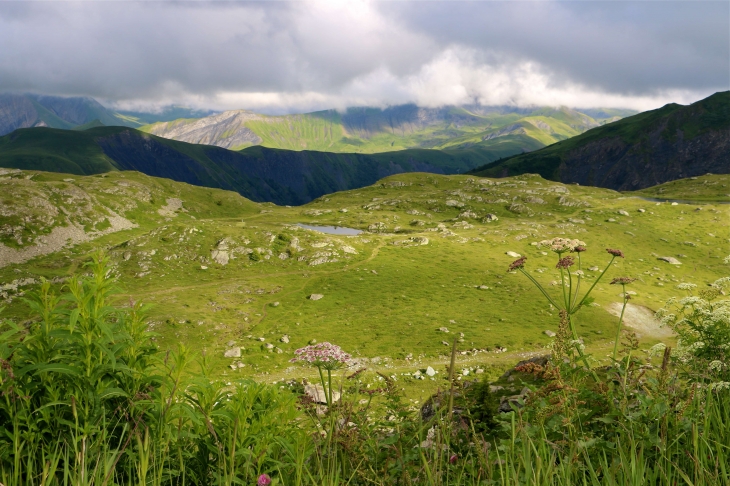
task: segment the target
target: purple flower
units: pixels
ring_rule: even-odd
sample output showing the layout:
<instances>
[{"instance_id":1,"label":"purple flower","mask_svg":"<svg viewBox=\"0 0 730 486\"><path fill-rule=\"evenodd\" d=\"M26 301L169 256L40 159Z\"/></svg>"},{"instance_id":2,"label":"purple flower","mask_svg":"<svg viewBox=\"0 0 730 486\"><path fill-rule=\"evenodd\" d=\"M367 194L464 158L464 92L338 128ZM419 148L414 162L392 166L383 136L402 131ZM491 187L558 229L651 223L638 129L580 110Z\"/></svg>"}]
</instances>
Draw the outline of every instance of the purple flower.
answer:
<instances>
[{"instance_id":1,"label":"purple flower","mask_svg":"<svg viewBox=\"0 0 730 486\"><path fill-rule=\"evenodd\" d=\"M523 268L527 258L526 257L522 257L517 260L516 260L511 264L510 265L508 271L512 271L516 269Z\"/></svg>"},{"instance_id":2,"label":"purple flower","mask_svg":"<svg viewBox=\"0 0 730 486\"><path fill-rule=\"evenodd\" d=\"M271 479L269 475L265 474L261 474L258 478L257 482L257 486L269 486L271 483Z\"/></svg>"},{"instance_id":3,"label":"purple flower","mask_svg":"<svg viewBox=\"0 0 730 486\"><path fill-rule=\"evenodd\" d=\"M456 463L458 459L458 455L456 454L454 454L450 457L449 462L450 464L454 464Z\"/></svg>"},{"instance_id":4,"label":"purple flower","mask_svg":"<svg viewBox=\"0 0 730 486\"><path fill-rule=\"evenodd\" d=\"M313 345L311 345L295 350L295 357L289 361L294 362L302 361L321 368L333 370L338 368L347 363L351 356L345 352L339 347L328 342L324 342Z\"/></svg>"},{"instance_id":5,"label":"purple flower","mask_svg":"<svg viewBox=\"0 0 730 486\"><path fill-rule=\"evenodd\" d=\"M556 268L561 269L567 269L571 266L574 265L575 261L573 257L569 256L566 256L558 261Z\"/></svg>"},{"instance_id":6,"label":"purple flower","mask_svg":"<svg viewBox=\"0 0 730 486\"><path fill-rule=\"evenodd\" d=\"M617 249L613 249L607 248L606 250L607 252L615 257L619 257L624 258L624 255L621 250Z\"/></svg>"}]
</instances>

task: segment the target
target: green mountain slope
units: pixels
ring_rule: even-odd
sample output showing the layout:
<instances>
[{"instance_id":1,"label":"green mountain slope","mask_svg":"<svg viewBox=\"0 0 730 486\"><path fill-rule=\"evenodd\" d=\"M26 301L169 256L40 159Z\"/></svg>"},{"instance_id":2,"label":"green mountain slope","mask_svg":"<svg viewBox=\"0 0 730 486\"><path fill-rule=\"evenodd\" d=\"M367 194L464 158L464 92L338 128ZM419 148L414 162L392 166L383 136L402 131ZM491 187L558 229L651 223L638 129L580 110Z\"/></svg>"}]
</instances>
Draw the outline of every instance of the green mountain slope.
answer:
<instances>
[{"instance_id":1,"label":"green mountain slope","mask_svg":"<svg viewBox=\"0 0 730 486\"><path fill-rule=\"evenodd\" d=\"M143 131L171 139L218 146L235 150L254 145L292 150L315 150L351 153L373 153L418 148L442 149L449 148L467 148L478 144L488 151L495 145L486 141L501 137L521 135L529 141L516 148L512 154L535 149L581 133L606 121L603 117L596 119L573 110L541 108L532 110L500 107L448 107L433 109L421 108L414 105L404 105L385 108L350 108L343 113L333 110L287 116L266 116L247 111L231 111L199 119L181 119L142 127ZM616 116L606 114L611 121Z\"/></svg>"},{"instance_id":2,"label":"green mountain slope","mask_svg":"<svg viewBox=\"0 0 730 486\"><path fill-rule=\"evenodd\" d=\"M552 180L624 190L635 190L686 177L710 173L730 173L730 92L720 92L688 106L670 104L658 109L638 114L588 131L582 134L534 152L511 157L475 170L474 174L485 176L504 176L525 173L537 173Z\"/></svg>"},{"instance_id":3,"label":"green mountain slope","mask_svg":"<svg viewBox=\"0 0 730 486\"><path fill-rule=\"evenodd\" d=\"M47 128L21 129L0 138L0 167L60 172L82 175L97 174L117 170L135 170L150 175L198 185L233 190L255 201L271 201L280 204L303 204L324 194L369 185L381 178L396 173L417 171L439 173L463 172L495 159L494 153L507 153L521 143L519 139L511 140L509 146L488 151L476 146L460 150L432 150L418 149L376 154L356 154L279 150L256 146L237 152L213 146L192 144L165 139L124 127L96 127L81 131L59 130Z\"/></svg>"}]
</instances>

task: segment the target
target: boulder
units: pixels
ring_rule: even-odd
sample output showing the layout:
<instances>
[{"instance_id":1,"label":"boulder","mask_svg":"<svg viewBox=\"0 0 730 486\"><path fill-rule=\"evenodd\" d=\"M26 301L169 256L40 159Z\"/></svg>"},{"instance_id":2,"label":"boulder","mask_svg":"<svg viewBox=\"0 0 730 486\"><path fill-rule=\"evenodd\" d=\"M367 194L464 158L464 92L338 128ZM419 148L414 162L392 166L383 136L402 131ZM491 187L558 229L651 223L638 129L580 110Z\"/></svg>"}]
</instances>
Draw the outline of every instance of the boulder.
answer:
<instances>
[{"instance_id":1,"label":"boulder","mask_svg":"<svg viewBox=\"0 0 730 486\"><path fill-rule=\"evenodd\" d=\"M425 373L426 373L427 376L431 377L435 376L436 372L431 366L428 366Z\"/></svg>"},{"instance_id":2,"label":"boulder","mask_svg":"<svg viewBox=\"0 0 730 486\"><path fill-rule=\"evenodd\" d=\"M212 250L211 253L211 258L217 263L221 265L227 265L229 261L229 256L228 251L224 250Z\"/></svg>"},{"instance_id":3,"label":"boulder","mask_svg":"<svg viewBox=\"0 0 730 486\"><path fill-rule=\"evenodd\" d=\"M664 261L670 264L675 265L680 265L683 263L677 259L673 257L668 256L664 256L662 257L658 257L658 260Z\"/></svg>"},{"instance_id":4,"label":"boulder","mask_svg":"<svg viewBox=\"0 0 730 486\"><path fill-rule=\"evenodd\" d=\"M498 217L496 215L489 213L482 219L482 222L487 222L487 223L491 222L499 220L498 219Z\"/></svg>"},{"instance_id":5,"label":"boulder","mask_svg":"<svg viewBox=\"0 0 730 486\"><path fill-rule=\"evenodd\" d=\"M319 384L309 384L304 386L304 394L311 398L313 402L320 404L327 404L327 396L323 387ZM333 403L339 401L340 397L340 393L336 390L332 390L332 399Z\"/></svg>"},{"instance_id":6,"label":"boulder","mask_svg":"<svg viewBox=\"0 0 730 486\"><path fill-rule=\"evenodd\" d=\"M226 358L240 358L241 356L241 348L239 347L235 347L225 351L224 356Z\"/></svg>"}]
</instances>

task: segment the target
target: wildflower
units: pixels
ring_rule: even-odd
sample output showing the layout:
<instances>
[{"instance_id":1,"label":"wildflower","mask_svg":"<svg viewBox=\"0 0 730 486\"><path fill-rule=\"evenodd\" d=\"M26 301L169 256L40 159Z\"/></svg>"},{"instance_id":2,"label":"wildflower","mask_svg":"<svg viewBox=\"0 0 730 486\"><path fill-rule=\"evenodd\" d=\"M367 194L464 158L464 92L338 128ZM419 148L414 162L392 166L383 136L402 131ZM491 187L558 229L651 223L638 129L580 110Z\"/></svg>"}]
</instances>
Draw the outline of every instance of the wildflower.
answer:
<instances>
[{"instance_id":1,"label":"wildflower","mask_svg":"<svg viewBox=\"0 0 730 486\"><path fill-rule=\"evenodd\" d=\"M726 366L724 363L718 360L713 360L715 361L710 362L708 366L709 370L714 372L718 372L723 370Z\"/></svg>"},{"instance_id":2,"label":"wildflower","mask_svg":"<svg viewBox=\"0 0 730 486\"><path fill-rule=\"evenodd\" d=\"M587 251L587 249L586 247L582 245L577 245L579 246L574 247L572 251L578 253Z\"/></svg>"},{"instance_id":3,"label":"wildflower","mask_svg":"<svg viewBox=\"0 0 730 486\"><path fill-rule=\"evenodd\" d=\"M271 479L269 475L265 474L261 474L258 478L257 482L257 486L269 486L271 483Z\"/></svg>"},{"instance_id":4,"label":"wildflower","mask_svg":"<svg viewBox=\"0 0 730 486\"><path fill-rule=\"evenodd\" d=\"M510 264L508 271L512 271L518 269L523 268L527 258L526 257L522 257Z\"/></svg>"},{"instance_id":5,"label":"wildflower","mask_svg":"<svg viewBox=\"0 0 730 486\"><path fill-rule=\"evenodd\" d=\"M567 256L559 260L556 266L557 269L567 269L572 266L575 262L574 258L570 256Z\"/></svg>"},{"instance_id":6,"label":"wildflower","mask_svg":"<svg viewBox=\"0 0 730 486\"><path fill-rule=\"evenodd\" d=\"M458 459L458 455L456 454L452 454L449 460L450 465L451 464L455 464Z\"/></svg>"},{"instance_id":7,"label":"wildflower","mask_svg":"<svg viewBox=\"0 0 730 486\"><path fill-rule=\"evenodd\" d=\"M631 283L636 280L635 278L625 277L616 277L609 283L612 285L619 284L623 285L627 285Z\"/></svg>"},{"instance_id":8,"label":"wildflower","mask_svg":"<svg viewBox=\"0 0 730 486\"><path fill-rule=\"evenodd\" d=\"M710 389L713 391L720 391L724 389L730 389L730 382L716 382L718 383L714 383L710 384Z\"/></svg>"},{"instance_id":9,"label":"wildflower","mask_svg":"<svg viewBox=\"0 0 730 486\"><path fill-rule=\"evenodd\" d=\"M624 258L624 255L621 250L617 249L613 249L607 248L606 250L607 252L615 257L619 257Z\"/></svg>"},{"instance_id":10,"label":"wildflower","mask_svg":"<svg viewBox=\"0 0 730 486\"><path fill-rule=\"evenodd\" d=\"M548 247L552 251L559 254L576 251L577 247L582 249L577 251L585 251L586 243L576 239L567 239L558 237L550 240L544 240L539 243L539 247Z\"/></svg>"},{"instance_id":11,"label":"wildflower","mask_svg":"<svg viewBox=\"0 0 730 486\"><path fill-rule=\"evenodd\" d=\"M295 350L295 356L290 362L302 361L324 369L333 370L339 368L346 363L350 359L350 355L344 352L340 347L327 342L314 344Z\"/></svg>"},{"instance_id":12,"label":"wildflower","mask_svg":"<svg viewBox=\"0 0 730 486\"><path fill-rule=\"evenodd\" d=\"M677 285L676 288L680 290L692 290L698 286L696 284L688 283L681 283Z\"/></svg>"},{"instance_id":13,"label":"wildflower","mask_svg":"<svg viewBox=\"0 0 730 486\"><path fill-rule=\"evenodd\" d=\"M663 343L658 343L650 348L648 351L649 356L652 357L659 355L663 353L667 346Z\"/></svg>"}]
</instances>

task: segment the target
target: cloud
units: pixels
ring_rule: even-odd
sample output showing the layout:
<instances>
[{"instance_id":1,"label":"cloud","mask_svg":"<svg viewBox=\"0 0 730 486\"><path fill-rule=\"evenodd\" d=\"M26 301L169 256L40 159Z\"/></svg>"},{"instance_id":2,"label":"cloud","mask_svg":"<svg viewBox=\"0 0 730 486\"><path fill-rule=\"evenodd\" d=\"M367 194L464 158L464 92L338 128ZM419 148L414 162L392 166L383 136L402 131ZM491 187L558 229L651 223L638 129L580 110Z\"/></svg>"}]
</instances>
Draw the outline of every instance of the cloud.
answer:
<instances>
[{"instance_id":1,"label":"cloud","mask_svg":"<svg viewBox=\"0 0 730 486\"><path fill-rule=\"evenodd\" d=\"M689 103L730 85L730 5L726 2L377 2L335 0L291 2L78 2L0 2L0 45L11 47L0 51L0 90L32 91L50 94L93 96L117 107L152 109L169 103L216 109L242 108L273 113L413 102L426 106L466 103L627 107L647 110L671 101Z\"/></svg>"}]
</instances>

